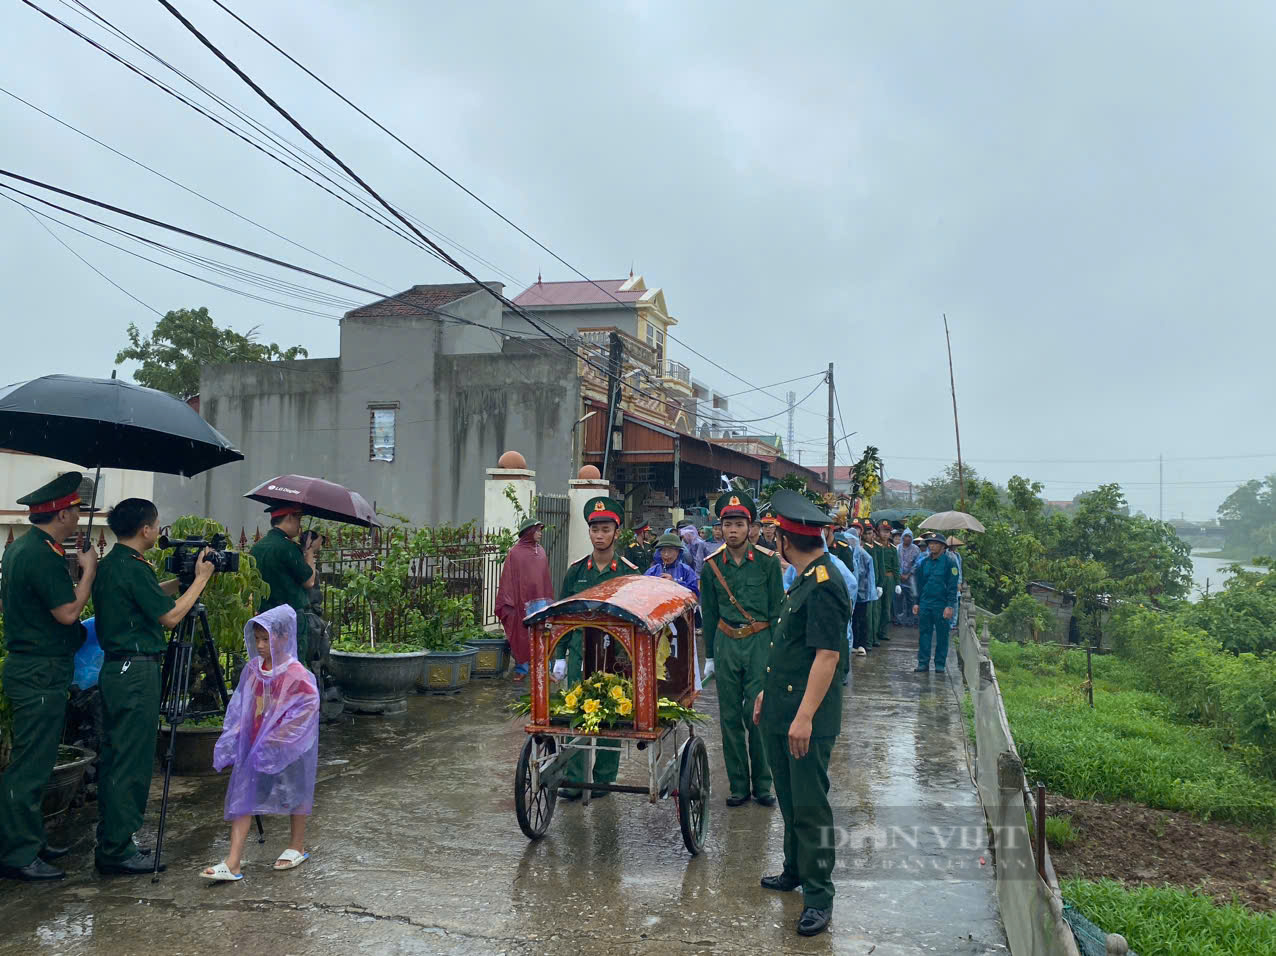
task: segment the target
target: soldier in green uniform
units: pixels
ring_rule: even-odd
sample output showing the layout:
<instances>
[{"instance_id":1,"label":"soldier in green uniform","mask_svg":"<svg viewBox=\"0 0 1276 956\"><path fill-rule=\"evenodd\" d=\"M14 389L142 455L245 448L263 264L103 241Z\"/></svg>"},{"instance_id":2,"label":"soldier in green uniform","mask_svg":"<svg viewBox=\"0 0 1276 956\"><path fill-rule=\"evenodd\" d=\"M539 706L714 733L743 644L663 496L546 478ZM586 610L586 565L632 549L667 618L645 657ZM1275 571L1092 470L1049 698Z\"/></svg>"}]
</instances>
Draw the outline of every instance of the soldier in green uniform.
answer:
<instances>
[{"instance_id":1,"label":"soldier in green uniform","mask_svg":"<svg viewBox=\"0 0 1276 956\"><path fill-rule=\"evenodd\" d=\"M875 589L869 603L867 633L869 649L875 648L879 643L881 619L884 603L885 589L883 579L885 568L884 549L878 539L876 530L871 522L866 522L864 529L864 545L873 561ZM876 594L881 590L881 595Z\"/></svg>"},{"instance_id":2,"label":"soldier in green uniform","mask_svg":"<svg viewBox=\"0 0 1276 956\"><path fill-rule=\"evenodd\" d=\"M625 556L614 553L623 505L615 499L600 496L590 499L585 505L584 516L588 524L592 553L573 563L566 572L559 600L576 594L613 577L643 573ZM555 677L565 676L568 686L574 686L583 677L583 633L577 630L560 641L556 654L563 663L555 665ZM595 757L594 772L591 782L611 784L616 780L619 764L619 744L600 741ZM585 752L577 751L567 764L566 779L583 780L587 765ZM568 800L579 799L582 791L562 787L558 795ZM605 797L610 792L605 790L591 790L591 798Z\"/></svg>"},{"instance_id":3,"label":"soldier in green uniform","mask_svg":"<svg viewBox=\"0 0 1276 956\"><path fill-rule=\"evenodd\" d=\"M649 522L645 522L634 528L635 542L625 549L625 557L642 572L646 571L654 561L654 549L651 543L651 528Z\"/></svg>"},{"instance_id":4,"label":"soldier in green uniform","mask_svg":"<svg viewBox=\"0 0 1276 956\"><path fill-rule=\"evenodd\" d=\"M754 704L754 720L762 730L784 822L784 865L781 873L761 878L763 888L784 892L802 887L805 906L796 927L798 934L812 937L829 927L835 890L832 877L835 860L834 820L828 798L828 762L841 725L842 693L834 683L850 665L846 637L851 601L840 572L832 564L820 536L828 517L798 492L777 489L771 503L779 518L781 555L798 571L787 595L770 646L763 692Z\"/></svg>"},{"instance_id":5,"label":"soldier in green uniform","mask_svg":"<svg viewBox=\"0 0 1276 956\"><path fill-rule=\"evenodd\" d=\"M90 596L97 567L97 554L91 550L77 555L80 582L73 585L61 542L76 531L81 514L78 490L83 476L71 471L17 500L28 507L32 528L5 548L0 583L8 655L4 667L3 688L12 712L12 751L9 765L0 778L0 876L27 881L60 879L66 875L49 862L68 853L68 849L48 846L41 808L44 790L54 766L63 729L69 688L73 677L73 658L85 636L78 619Z\"/></svg>"},{"instance_id":6,"label":"soldier in green uniform","mask_svg":"<svg viewBox=\"0 0 1276 956\"><path fill-rule=\"evenodd\" d=\"M882 576L877 579L883 590L883 595L879 602L877 638L879 642L889 641L888 628L891 622L892 610L896 596L895 591L900 582L900 564L898 551L891 541L891 530L889 522L882 520L878 526L879 551L882 557Z\"/></svg>"},{"instance_id":7,"label":"soldier in green uniform","mask_svg":"<svg viewBox=\"0 0 1276 956\"><path fill-rule=\"evenodd\" d=\"M263 579L270 589L269 594L260 601L258 613L283 604L293 607L297 616L297 656L303 665L310 667L307 614L310 602L307 590L314 585L316 577L316 559L321 543L317 537L304 553L294 540L300 535L302 509L295 505L282 505L266 509L271 517L271 529L250 551Z\"/></svg>"},{"instance_id":8,"label":"soldier in green uniform","mask_svg":"<svg viewBox=\"0 0 1276 956\"><path fill-rule=\"evenodd\" d=\"M748 531L757 511L753 500L743 492L731 491L720 496L714 507L721 523L725 544L706 559L700 578L701 605L706 646L706 675L716 673L723 755L730 786L727 807L737 807L747 803L751 796L764 806L775 806L771 775L759 728L750 721L749 704L761 693L772 629L779 616L784 594L779 561L770 550L748 542Z\"/></svg>"},{"instance_id":9,"label":"soldier in green uniform","mask_svg":"<svg viewBox=\"0 0 1276 956\"><path fill-rule=\"evenodd\" d=\"M134 844L133 834L141 827L149 793L155 749L155 727L161 699L161 668L166 648L166 632L176 627L195 604L215 570L201 552L193 584L176 600L161 590L154 569L142 555L155 546L159 533L159 514L153 502L133 497L116 504L107 521L118 542L102 560L92 589L98 640L105 657L100 677L105 733L99 768L97 847L95 855L96 868L103 874L139 874L152 872L153 866Z\"/></svg>"}]
</instances>

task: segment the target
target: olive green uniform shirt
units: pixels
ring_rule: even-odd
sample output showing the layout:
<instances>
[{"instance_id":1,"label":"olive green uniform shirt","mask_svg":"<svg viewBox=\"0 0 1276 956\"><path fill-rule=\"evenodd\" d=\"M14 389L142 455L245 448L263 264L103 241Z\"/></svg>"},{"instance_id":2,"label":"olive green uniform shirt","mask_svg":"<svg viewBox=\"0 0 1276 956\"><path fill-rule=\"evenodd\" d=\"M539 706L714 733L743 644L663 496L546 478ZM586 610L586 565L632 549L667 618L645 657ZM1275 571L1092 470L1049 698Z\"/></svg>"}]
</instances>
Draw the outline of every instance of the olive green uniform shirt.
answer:
<instances>
[{"instance_id":1,"label":"olive green uniform shirt","mask_svg":"<svg viewBox=\"0 0 1276 956\"><path fill-rule=\"evenodd\" d=\"M277 528L273 528L250 549L263 579L270 587L270 594L260 601L258 613L286 604L297 612L299 651L302 646L302 638L308 631L305 614L311 602L304 584L316 573L306 561L299 546Z\"/></svg>"},{"instance_id":2,"label":"olive green uniform shirt","mask_svg":"<svg viewBox=\"0 0 1276 956\"><path fill-rule=\"evenodd\" d=\"M773 625L778 617L784 598L782 574L778 558L760 545L747 545L744 559L738 565L724 546L706 559L700 575L700 589L702 616L707 658L713 658L719 621L733 628L745 627L750 623L730 599L710 564L717 568L738 602L756 622Z\"/></svg>"},{"instance_id":3,"label":"olive green uniform shirt","mask_svg":"<svg viewBox=\"0 0 1276 956\"><path fill-rule=\"evenodd\" d=\"M40 527L34 526L5 549L0 580L0 599L3 603L4 639L9 652L48 657L73 656L83 642L83 633L78 622L68 625L59 624L50 613L54 608L75 602L76 596L63 549Z\"/></svg>"},{"instance_id":4,"label":"olive green uniform shirt","mask_svg":"<svg viewBox=\"0 0 1276 956\"><path fill-rule=\"evenodd\" d=\"M163 654L166 646L166 632L158 620L174 608L176 601L163 592L150 563L133 548L119 543L101 560L93 586L93 596L97 639L105 654Z\"/></svg>"},{"instance_id":5,"label":"olive green uniform shirt","mask_svg":"<svg viewBox=\"0 0 1276 956\"><path fill-rule=\"evenodd\" d=\"M774 629L766 673L761 724L764 734L786 734L802 702L810 672L818 650L839 651L839 667L812 719L812 737L834 737L840 732L843 693L840 684L840 677L848 666L847 627L850 615L850 599L842 576L825 553L810 564L794 582L785 598L778 623Z\"/></svg>"}]
</instances>

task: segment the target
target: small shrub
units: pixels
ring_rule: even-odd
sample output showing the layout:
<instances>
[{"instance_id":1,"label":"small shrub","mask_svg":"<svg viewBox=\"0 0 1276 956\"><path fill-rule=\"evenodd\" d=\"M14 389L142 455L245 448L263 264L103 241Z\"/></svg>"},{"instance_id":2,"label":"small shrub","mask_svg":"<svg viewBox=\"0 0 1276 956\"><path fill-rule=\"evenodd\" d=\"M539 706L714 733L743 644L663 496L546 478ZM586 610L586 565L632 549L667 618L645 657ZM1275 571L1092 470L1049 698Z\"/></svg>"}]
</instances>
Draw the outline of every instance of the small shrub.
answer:
<instances>
[{"instance_id":1,"label":"small shrub","mask_svg":"<svg viewBox=\"0 0 1276 956\"><path fill-rule=\"evenodd\" d=\"M1057 816L1046 816L1045 825L1047 842L1051 846L1059 848L1065 848L1077 841L1077 834L1071 824L1070 818Z\"/></svg>"},{"instance_id":2,"label":"small shrub","mask_svg":"<svg viewBox=\"0 0 1276 956\"><path fill-rule=\"evenodd\" d=\"M1217 905L1207 897L1183 889L1149 887L1129 889L1112 880L1091 881L1079 879L1062 880L1062 889L1066 902L1108 933L1119 933L1125 936L1132 950L1143 956L1229 956L1276 953L1276 914L1254 912L1238 904Z\"/></svg>"}]
</instances>

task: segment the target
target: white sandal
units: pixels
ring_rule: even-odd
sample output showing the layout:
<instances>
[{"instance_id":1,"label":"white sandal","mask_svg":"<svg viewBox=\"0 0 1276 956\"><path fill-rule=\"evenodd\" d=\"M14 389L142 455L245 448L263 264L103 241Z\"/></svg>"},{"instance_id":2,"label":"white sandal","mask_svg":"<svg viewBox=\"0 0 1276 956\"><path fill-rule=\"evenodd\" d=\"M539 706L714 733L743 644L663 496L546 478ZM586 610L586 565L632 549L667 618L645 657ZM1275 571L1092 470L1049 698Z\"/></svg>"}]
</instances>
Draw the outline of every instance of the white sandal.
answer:
<instances>
[{"instance_id":1,"label":"white sandal","mask_svg":"<svg viewBox=\"0 0 1276 956\"><path fill-rule=\"evenodd\" d=\"M238 881L243 879L243 873L235 874L230 871L224 860L213 867L200 871L200 877L211 881Z\"/></svg>"},{"instance_id":2,"label":"white sandal","mask_svg":"<svg viewBox=\"0 0 1276 956\"><path fill-rule=\"evenodd\" d=\"M291 869L301 865L310 858L309 852L301 852L291 849L287 849L280 854L273 867L277 871L282 871Z\"/></svg>"}]
</instances>

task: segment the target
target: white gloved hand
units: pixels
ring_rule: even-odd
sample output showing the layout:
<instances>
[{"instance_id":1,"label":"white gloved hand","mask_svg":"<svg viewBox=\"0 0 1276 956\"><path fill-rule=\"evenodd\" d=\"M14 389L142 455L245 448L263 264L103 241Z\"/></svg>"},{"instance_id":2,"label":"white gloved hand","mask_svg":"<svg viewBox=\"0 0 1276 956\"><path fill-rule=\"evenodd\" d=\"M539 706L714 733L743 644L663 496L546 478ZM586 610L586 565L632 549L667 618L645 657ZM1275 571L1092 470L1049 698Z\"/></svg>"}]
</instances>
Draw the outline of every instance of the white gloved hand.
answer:
<instances>
[{"instance_id":1,"label":"white gloved hand","mask_svg":"<svg viewBox=\"0 0 1276 956\"><path fill-rule=\"evenodd\" d=\"M552 668L551 677L554 682L559 682L565 677L567 664L566 660L560 659L555 661Z\"/></svg>"},{"instance_id":2,"label":"white gloved hand","mask_svg":"<svg viewBox=\"0 0 1276 956\"><path fill-rule=\"evenodd\" d=\"M897 595L902 595L902 588L900 585L896 585L893 592Z\"/></svg>"},{"instance_id":3,"label":"white gloved hand","mask_svg":"<svg viewBox=\"0 0 1276 956\"><path fill-rule=\"evenodd\" d=\"M876 592L877 590L877 596L880 600L883 594L883 590L881 587L877 587Z\"/></svg>"},{"instance_id":4,"label":"white gloved hand","mask_svg":"<svg viewBox=\"0 0 1276 956\"><path fill-rule=\"evenodd\" d=\"M708 658L705 662L703 677L703 680L707 680L715 673L715 666L713 658Z\"/></svg>"}]
</instances>

